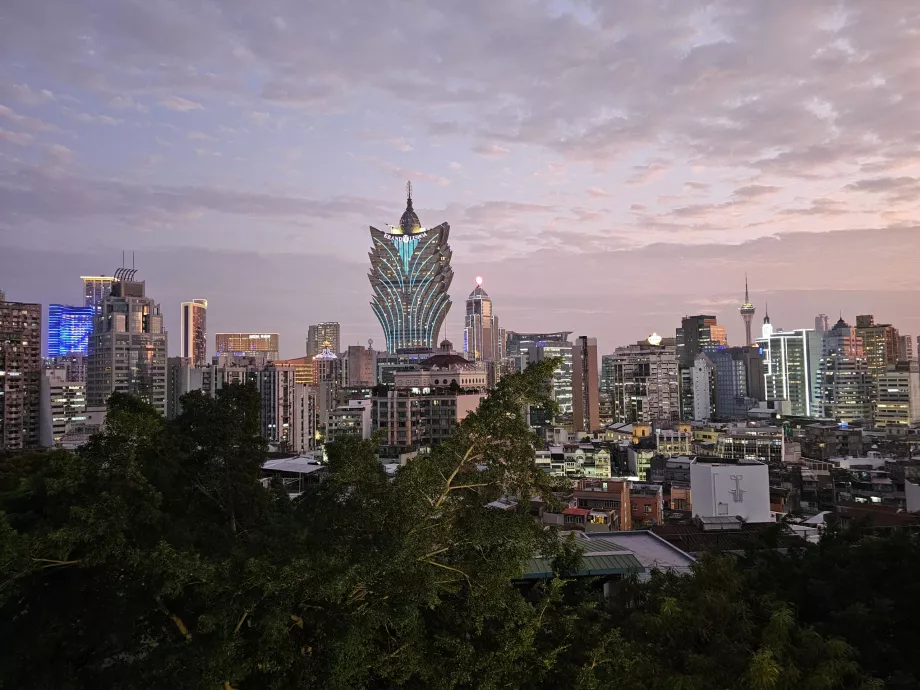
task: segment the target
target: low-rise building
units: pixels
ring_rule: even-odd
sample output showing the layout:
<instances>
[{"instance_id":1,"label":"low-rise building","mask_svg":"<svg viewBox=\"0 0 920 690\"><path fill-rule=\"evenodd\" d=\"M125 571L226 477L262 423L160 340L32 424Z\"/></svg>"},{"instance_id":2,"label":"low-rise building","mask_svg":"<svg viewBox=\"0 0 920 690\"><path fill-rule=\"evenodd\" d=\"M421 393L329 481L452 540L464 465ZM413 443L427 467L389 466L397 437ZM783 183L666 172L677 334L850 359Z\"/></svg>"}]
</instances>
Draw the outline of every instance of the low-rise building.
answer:
<instances>
[{"instance_id":1,"label":"low-rise building","mask_svg":"<svg viewBox=\"0 0 920 690\"><path fill-rule=\"evenodd\" d=\"M735 461L717 458L696 457L691 462L690 467L693 516L702 518L723 517L737 517L746 522L757 523L773 522L770 509L770 487L768 466L757 460L740 459Z\"/></svg>"}]
</instances>

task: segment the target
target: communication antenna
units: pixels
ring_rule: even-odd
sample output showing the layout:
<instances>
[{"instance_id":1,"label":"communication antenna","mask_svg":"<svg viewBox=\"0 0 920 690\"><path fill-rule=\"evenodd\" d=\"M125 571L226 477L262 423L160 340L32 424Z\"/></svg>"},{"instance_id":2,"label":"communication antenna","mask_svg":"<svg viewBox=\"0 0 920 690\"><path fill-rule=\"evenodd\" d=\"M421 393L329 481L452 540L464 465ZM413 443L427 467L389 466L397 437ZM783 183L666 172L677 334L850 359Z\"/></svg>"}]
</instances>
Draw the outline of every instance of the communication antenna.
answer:
<instances>
[{"instance_id":1,"label":"communication antenna","mask_svg":"<svg viewBox=\"0 0 920 690\"><path fill-rule=\"evenodd\" d=\"M407 198L407 202L411 204L412 194L412 188L411 181L407 181L406 188Z\"/></svg>"}]
</instances>

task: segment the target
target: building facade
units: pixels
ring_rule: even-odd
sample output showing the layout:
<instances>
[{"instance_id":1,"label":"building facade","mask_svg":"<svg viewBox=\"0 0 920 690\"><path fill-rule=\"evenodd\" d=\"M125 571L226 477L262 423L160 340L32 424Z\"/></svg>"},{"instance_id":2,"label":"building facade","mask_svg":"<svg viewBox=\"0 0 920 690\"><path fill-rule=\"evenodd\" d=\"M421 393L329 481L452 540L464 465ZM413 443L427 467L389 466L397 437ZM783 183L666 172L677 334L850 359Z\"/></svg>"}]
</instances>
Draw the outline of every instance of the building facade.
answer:
<instances>
[{"instance_id":1,"label":"building facade","mask_svg":"<svg viewBox=\"0 0 920 690\"><path fill-rule=\"evenodd\" d=\"M467 298L463 346L464 356L471 361L498 361L504 357L505 343L505 337L504 330L500 328L498 318L494 311L492 300L482 287L482 277L476 277L477 285Z\"/></svg>"},{"instance_id":2,"label":"building facade","mask_svg":"<svg viewBox=\"0 0 920 690\"><path fill-rule=\"evenodd\" d=\"M832 329L824 334L820 366L818 374L819 392L824 417L843 422L850 422L860 420L871 420L875 385L868 361L865 356L859 330L852 328L841 318Z\"/></svg>"},{"instance_id":3,"label":"building facade","mask_svg":"<svg viewBox=\"0 0 920 690\"><path fill-rule=\"evenodd\" d=\"M889 324L876 324L873 315L858 315L856 319L855 335L861 340L863 355L870 373L874 378L886 372L888 367L896 365L900 357L901 344L898 330Z\"/></svg>"},{"instance_id":4,"label":"building facade","mask_svg":"<svg viewBox=\"0 0 920 690\"><path fill-rule=\"evenodd\" d=\"M755 460L739 460L735 462L726 462L709 458L694 458L690 464L690 474L693 516L702 518L735 517L749 523L766 523L773 522L770 505L768 465Z\"/></svg>"},{"instance_id":5,"label":"building facade","mask_svg":"<svg viewBox=\"0 0 920 690\"><path fill-rule=\"evenodd\" d=\"M696 356L705 349L720 346L727 346L727 339L726 328L717 324L717 317L710 315L683 316L680 327L676 329L675 340L676 351L679 362L681 417L689 420L694 413L693 398L692 370Z\"/></svg>"},{"instance_id":6,"label":"building facade","mask_svg":"<svg viewBox=\"0 0 920 690\"><path fill-rule=\"evenodd\" d=\"M327 347L337 354L341 352L340 322L324 322L317 324L309 325L306 346L306 355L309 357L314 357Z\"/></svg>"},{"instance_id":7,"label":"building facade","mask_svg":"<svg viewBox=\"0 0 920 690\"><path fill-rule=\"evenodd\" d=\"M821 417L823 410L816 384L821 361L822 345L822 334L810 329L801 329L792 331L775 331L767 338L758 339L757 344L763 353L764 399L768 401L784 400L790 402L791 415Z\"/></svg>"},{"instance_id":8,"label":"building facade","mask_svg":"<svg viewBox=\"0 0 920 690\"><path fill-rule=\"evenodd\" d=\"M48 330L47 357L61 357L73 354L88 355L89 340L92 333L95 314L95 308L91 306L80 307L58 304L50 304L48 308Z\"/></svg>"},{"instance_id":9,"label":"building facade","mask_svg":"<svg viewBox=\"0 0 920 690\"><path fill-rule=\"evenodd\" d=\"M370 253L371 268L368 276L372 290L371 306L383 329L387 351L392 352L415 348L435 349L440 331L451 305L448 291L453 277L449 239L449 226L446 222L430 229L422 227L412 205L411 188L411 183L407 187L407 205L398 226L388 226L387 233L370 226L372 245Z\"/></svg>"},{"instance_id":10,"label":"building facade","mask_svg":"<svg viewBox=\"0 0 920 690\"><path fill-rule=\"evenodd\" d=\"M577 433L590 433L600 429L599 414L599 386L597 340L593 337L581 336L576 339L572 351L572 404L573 430Z\"/></svg>"},{"instance_id":11,"label":"building facade","mask_svg":"<svg viewBox=\"0 0 920 690\"><path fill-rule=\"evenodd\" d=\"M539 341L526 343L526 363L535 363L552 358L557 358L561 361L554 372L550 382L552 396L558 408L558 416L554 423L561 424L570 422L573 414L573 344L566 341ZM546 411L531 407L531 426L542 426L553 421L546 415Z\"/></svg>"},{"instance_id":12,"label":"building facade","mask_svg":"<svg viewBox=\"0 0 920 690\"><path fill-rule=\"evenodd\" d=\"M225 353L240 357L247 357L265 355L269 361L279 359L279 335L275 333L216 333L216 351L218 355Z\"/></svg>"},{"instance_id":13,"label":"building facade","mask_svg":"<svg viewBox=\"0 0 920 690\"><path fill-rule=\"evenodd\" d=\"M662 339L655 337L632 345L616 348L615 353L602 357L602 384L611 401L613 421L623 423L657 423L672 422L681 418L678 360L674 339Z\"/></svg>"},{"instance_id":14,"label":"building facade","mask_svg":"<svg viewBox=\"0 0 920 690\"><path fill-rule=\"evenodd\" d=\"M41 403L40 428L41 446L46 447L56 447L66 434L75 425L81 425L87 422L86 388L84 383L71 381L66 367L64 368L44 369L41 383Z\"/></svg>"},{"instance_id":15,"label":"building facade","mask_svg":"<svg viewBox=\"0 0 920 690\"><path fill-rule=\"evenodd\" d=\"M906 429L910 427L920 426L920 366L916 360L906 360L890 367L882 374L876 377L876 392L874 402L874 419L876 427Z\"/></svg>"},{"instance_id":16,"label":"building facade","mask_svg":"<svg viewBox=\"0 0 920 690\"><path fill-rule=\"evenodd\" d=\"M118 269L110 294L103 302L101 312L97 315L90 343L87 371L87 402L90 407L104 406L111 393L120 392L137 396L165 415L166 409L166 378L168 343L159 304L145 294L145 282L134 280L135 271L131 269Z\"/></svg>"},{"instance_id":17,"label":"building facade","mask_svg":"<svg viewBox=\"0 0 920 690\"><path fill-rule=\"evenodd\" d=\"M180 327L180 356L189 359L195 367L208 365L207 333L206 321L207 313L207 299L194 299L189 302L183 302L180 307L181 322Z\"/></svg>"},{"instance_id":18,"label":"building facade","mask_svg":"<svg viewBox=\"0 0 920 690\"><path fill-rule=\"evenodd\" d=\"M1 301L0 306L0 450L16 450L37 447L40 442L41 373L42 308L40 304Z\"/></svg>"},{"instance_id":19,"label":"building facade","mask_svg":"<svg viewBox=\"0 0 920 690\"><path fill-rule=\"evenodd\" d=\"M376 352L369 346L354 345L348 347L344 354L344 385L349 387L372 386L376 384Z\"/></svg>"}]
</instances>

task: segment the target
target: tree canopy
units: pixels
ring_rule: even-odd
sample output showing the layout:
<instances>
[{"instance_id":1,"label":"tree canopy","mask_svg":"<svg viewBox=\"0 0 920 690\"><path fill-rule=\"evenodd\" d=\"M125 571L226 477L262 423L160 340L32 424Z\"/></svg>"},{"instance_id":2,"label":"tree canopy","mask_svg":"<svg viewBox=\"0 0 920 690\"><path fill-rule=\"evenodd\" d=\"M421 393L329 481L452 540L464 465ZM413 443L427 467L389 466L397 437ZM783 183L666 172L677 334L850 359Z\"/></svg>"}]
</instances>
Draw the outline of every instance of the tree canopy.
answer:
<instances>
[{"instance_id":1,"label":"tree canopy","mask_svg":"<svg viewBox=\"0 0 920 690\"><path fill-rule=\"evenodd\" d=\"M259 397L254 388L232 385L211 398L196 392L183 398L183 414L169 422L132 397L113 396L104 430L75 453L59 451L13 457L0 467L0 687L19 688L549 688L853 688L873 686L861 663L911 665L904 645L895 652L860 645L843 620L834 623L830 601L808 608L789 578L778 577L779 560L742 565L728 557L701 560L690 575L656 573L648 582L629 581L607 599L594 581L567 579L579 557L571 542L540 526L530 515L531 497L553 502L555 482L536 468L525 406L553 407L545 386L555 363L550 361L504 379L447 441L388 476L377 458L374 441L348 440L330 445L328 478L292 500L279 484L260 482L267 449L259 434ZM557 559L558 578L526 587L519 580L528 558L537 553ZM889 611L881 604L851 612L852 621ZM492 510L487 504L508 495L518 500L513 510ZM841 585L831 596L853 595Z\"/></svg>"}]
</instances>

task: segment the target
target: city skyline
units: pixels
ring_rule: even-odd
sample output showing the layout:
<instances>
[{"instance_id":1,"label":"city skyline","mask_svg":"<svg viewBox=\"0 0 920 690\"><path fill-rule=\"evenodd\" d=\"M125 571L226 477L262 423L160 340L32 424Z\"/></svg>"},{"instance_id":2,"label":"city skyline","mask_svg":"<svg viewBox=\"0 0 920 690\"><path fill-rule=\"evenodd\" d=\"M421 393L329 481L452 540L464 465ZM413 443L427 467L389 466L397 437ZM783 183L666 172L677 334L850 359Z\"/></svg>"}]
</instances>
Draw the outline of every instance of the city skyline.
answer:
<instances>
[{"instance_id":1,"label":"city skyline","mask_svg":"<svg viewBox=\"0 0 920 690\"><path fill-rule=\"evenodd\" d=\"M713 313L728 330L730 344L741 344L738 285L747 270L757 309L769 301L773 320L785 329L809 327L817 313L876 313L906 333L920 333L920 317L911 305L920 282L910 260L920 249L912 200L920 184L909 127L920 105L911 77L916 17L903 16L900 4L758 2L668 2L654 12L644 3L466 3L416 12L412 7L351 0L320 8L279 0L254 8L232 3L185 3L123 8L116 0L100 0L98 13L82 13L60 0L38 14L16 0L0 32L0 271L9 299L72 304L71 275L115 267L122 248L132 249L164 308L169 330L178 334L178 304L195 294L232 296L233 304L208 309L211 329L280 331L287 356L295 356L306 325L330 317L343 323L343 345L384 337L366 306L366 227L402 212L396 191L407 178L417 187L420 217L449 220L457 286L483 274L510 330L568 329L597 335L602 353L670 326L682 314ZM322 291L336 296L335 304L314 312L302 296ZM459 344L462 319L455 309L444 324L447 337ZM839 256L853 257L861 267L841 278ZM636 313L623 320L623 301Z\"/></svg>"}]
</instances>

